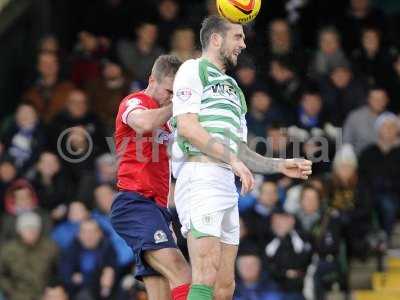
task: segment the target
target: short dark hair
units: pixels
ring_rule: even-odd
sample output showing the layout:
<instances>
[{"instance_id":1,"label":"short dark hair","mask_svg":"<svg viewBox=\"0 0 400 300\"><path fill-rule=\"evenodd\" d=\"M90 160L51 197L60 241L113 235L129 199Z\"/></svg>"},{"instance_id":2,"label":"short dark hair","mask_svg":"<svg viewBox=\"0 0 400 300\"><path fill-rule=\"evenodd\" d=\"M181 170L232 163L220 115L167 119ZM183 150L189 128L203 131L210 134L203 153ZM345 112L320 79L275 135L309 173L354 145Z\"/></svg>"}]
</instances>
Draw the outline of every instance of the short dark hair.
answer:
<instances>
[{"instance_id":1,"label":"short dark hair","mask_svg":"<svg viewBox=\"0 0 400 300\"><path fill-rule=\"evenodd\" d=\"M157 81L159 81L163 78L165 77L174 76L182 63L182 62L177 56L173 55L160 55L156 60L153 66L151 74L154 76Z\"/></svg>"},{"instance_id":2,"label":"short dark hair","mask_svg":"<svg viewBox=\"0 0 400 300\"><path fill-rule=\"evenodd\" d=\"M210 41L211 35L214 33L218 33L225 37L225 32L229 29L228 26L229 22L223 18L217 15L212 15L203 20L202 25L200 31L200 39L201 45L203 50L207 49L208 46Z\"/></svg>"}]
</instances>

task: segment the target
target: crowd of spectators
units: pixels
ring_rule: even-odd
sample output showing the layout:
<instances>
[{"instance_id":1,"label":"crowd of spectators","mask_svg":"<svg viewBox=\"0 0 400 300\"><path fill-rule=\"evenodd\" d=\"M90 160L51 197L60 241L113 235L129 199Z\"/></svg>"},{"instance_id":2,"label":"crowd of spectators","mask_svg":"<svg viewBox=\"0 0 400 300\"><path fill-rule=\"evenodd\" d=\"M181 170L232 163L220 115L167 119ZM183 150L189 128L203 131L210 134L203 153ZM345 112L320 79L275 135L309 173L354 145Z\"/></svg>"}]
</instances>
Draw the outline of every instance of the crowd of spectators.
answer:
<instances>
[{"instance_id":1,"label":"crowd of spectators","mask_svg":"<svg viewBox=\"0 0 400 300\"><path fill-rule=\"evenodd\" d=\"M370 0L338 1L334 4L323 1L265 1L260 15L254 24L245 27L247 48L230 74L236 78L246 97L248 108L247 120L250 146L261 154L276 157L306 157L314 161L312 177L304 183L279 175L256 175L256 187L250 194L240 197L241 244L236 265L237 273L235 300L275 300L326 299L327 292L335 286L348 292L349 260L380 256L392 246L392 238L400 206L400 135L400 53L395 42L400 30L393 18L372 5ZM42 37L36 49L29 49L37 59L26 76L28 84L21 92L17 111L0 122L0 299L13 300L43 299L82 300L106 299L129 300L147 299L143 287L133 276L133 253L112 228L108 216L115 191L117 161L112 137L115 118L119 103L128 93L144 89L154 60L162 53L173 53L183 60L199 57L198 29L201 19L208 14L216 13L214 1L186 1L170 0L148 1L153 17L141 10L129 11L129 4L137 1L106 0L85 2L77 13L77 23L68 25L75 30L74 38L50 33ZM179 236L179 244L185 253L185 243Z\"/></svg>"}]
</instances>

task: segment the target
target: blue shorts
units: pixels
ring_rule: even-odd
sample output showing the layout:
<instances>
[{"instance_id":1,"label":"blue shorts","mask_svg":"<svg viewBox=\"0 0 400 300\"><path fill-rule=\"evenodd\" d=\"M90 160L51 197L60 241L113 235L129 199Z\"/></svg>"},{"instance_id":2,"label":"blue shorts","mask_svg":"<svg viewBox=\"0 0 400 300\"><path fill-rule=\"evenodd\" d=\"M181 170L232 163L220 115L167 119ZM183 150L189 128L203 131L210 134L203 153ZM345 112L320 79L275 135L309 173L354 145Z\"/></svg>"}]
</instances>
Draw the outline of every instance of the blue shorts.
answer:
<instances>
[{"instance_id":1,"label":"blue shorts","mask_svg":"<svg viewBox=\"0 0 400 300\"><path fill-rule=\"evenodd\" d=\"M135 277L141 280L145 276L161 275L150 267L144 259L143 255L146 250L156 250L166 248L177 248L170 226L172 218L167 209L159 206L152 200L134 192L119 192L113 201L110 215L111 223L116 232L120 235L133 250L136 258L136 262Z\"/></svg>"}]
</instances>

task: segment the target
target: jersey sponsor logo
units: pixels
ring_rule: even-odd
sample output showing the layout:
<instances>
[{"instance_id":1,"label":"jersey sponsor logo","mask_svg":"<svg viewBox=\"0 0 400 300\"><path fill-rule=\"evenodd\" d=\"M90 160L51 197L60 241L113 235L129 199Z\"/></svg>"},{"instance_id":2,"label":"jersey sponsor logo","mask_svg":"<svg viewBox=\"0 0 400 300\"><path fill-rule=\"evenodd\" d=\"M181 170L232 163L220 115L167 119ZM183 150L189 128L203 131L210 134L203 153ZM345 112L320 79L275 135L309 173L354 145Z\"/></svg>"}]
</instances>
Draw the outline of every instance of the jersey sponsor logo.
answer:
<instances>
[{"instance_id":1,"label":"jersey sponsor logo","mask_svg":"<svg viewBox=\"0 0 400 300\"><path fill-rule=\"evenodd\" d=\"M156 244L164 242L167 242L168 240L166 233L162 230L157 230L154 234L154 240Z\"/></svg>"},{"instance_id":2,"label":"jersey sponsor logo","mask_svg":"<svg viewBox=\"0 0 400 300\"><path fill-rule=\"evenodd\" d=\"M189 88L182 88L178 90L177 93L176 92L178 98L183 101L187 101L192 95L192 90Z\"/></svg>"},{"instance_id":3,"label":"jersey sponsor logo","mask_svg":"<svg viewBox=\"0 0 400 300\"><path fill-rule=\"evenodd\" d=\"M154 140L155 142L159 144L163 144L168 143L171 137L171 133L170 133L167 131L161 129L157 129L155 133Z\"/></svg>"}]
</instances>

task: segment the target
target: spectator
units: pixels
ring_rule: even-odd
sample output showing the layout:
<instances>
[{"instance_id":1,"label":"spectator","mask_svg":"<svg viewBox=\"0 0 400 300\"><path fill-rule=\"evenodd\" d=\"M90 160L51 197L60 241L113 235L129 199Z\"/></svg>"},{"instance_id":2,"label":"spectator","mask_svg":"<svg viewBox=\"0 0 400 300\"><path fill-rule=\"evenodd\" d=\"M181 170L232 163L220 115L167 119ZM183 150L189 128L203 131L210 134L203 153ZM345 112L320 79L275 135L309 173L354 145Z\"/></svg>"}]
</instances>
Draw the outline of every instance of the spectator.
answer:
<instances>
[{"instance_id":1,"label":"spectator","mask_svg":"<svg viewBox=\"0 0 400 300\"><path fill-rule=\"evenodd\" d=\"M92 213L92 218L97 221L100 226L104 232L110 240L116 252L117 256L117 263L120 268L129 268L133 260L133 254L132 250L120 236L116 233L111 224L109 216L111 209L112 202L115 195L115 191L110 187L112 186L105 184L99 186L94 190L95 200L96 206Z\"/></svg>"},{"instance_id":2,"label":"spectator","mask_svg":"<svg viewBox=\"0 0 400 300\"><path fill-rule=\"evenodd\" d=\"M295 124L288 128L288 134L292 137L299 141L303 142L307 141L310 137L319 137L325 135L325 133L323 129L326 122L325 113L324 115L322 99L319 91L310 89L303 92L297 109L297 113L296 120Z\"/></svg>"},{"instance_id":3,"label":"spectator","mask_svg":"<svg viewBox=\"0 0 400 300\"><path fill-rule=\"evenodd\" d=\"M134 79L140 82L143 87L150 74L152 66L155 60L163 52L156 44L158 33L157 25L150 22L144 22L139 25L136 31L137 37L136 42L125 41L127 40L121 41L117 44L117 51L119 59L126 70L127 69L133 75Z\"/></svg>"},{"instance_id":4,"label":"spectator","mask_svg":"<svg viewBox=\"0 0 400 300\"><path fill-rule=\"evenodd\" d=\"M190 27L182 27L176 29L173 33L171 43L171 54L175 55L183 62L189 59L193 59L199 57L200 53L196 49L195 39L195 35L193 31ZM163 2L170 2L168 1L174 2L170 0L166 0Z\"/></svg>"},{"instance_id":5,"label":"spectator","mask_svg":"<svg viewBox=\"0 0 400 300\"><path fill-rule=\"evenodd\" d=\"M3 200L5 195L6 190L10 187L16 178L17 174L17 170L12 162L7 160L4 160L0 162L0 199ZM4 201L0 201L0 213L2 214L4 211Z\"/></svg>"},{"instance_id":6,"label":"spectator","mask_svg":"<svg viewBox=\"0 0 400 300\"><path fill-rule=\"evenodd\" d=\"M63 108L68 94L74 87L71 82L61 80L59 73L59 62L56 54L49 52L42 52L38 54L37 69L39 75L36 83L32 86L23 94L22 99L33 106L46 123L57 113Z\"/></svg>"},{"instance_id":7,"label":"spectator","mask_svg":"<svg viewBox=\"0 0 400 300\"><path fill-rule=\"evenodd\" d=\"M372 229L371 215L372 211L371 207L372 203L371 196L367 184L359 179L357 175L358 165L358 161L354 151L350 145L345 144L336 153L333 163L333 170L331 178L328 184L329 207L339 210L342 229L342 235L345 240L349 256L357 257L361 258L366 257L368 246L366 238L369 233Z\"/></svg>"},{"instance_id":8,"label":"spectator","mask_svg":"<svg viewBox=\"0 0 400 300\"><path fill-rule=\"evenodd\" d=\"M265 128L267 128L275 121L279 119L280 115L279 108L276 106L268 92L268 91L262 88L256 88L249 98L250 104L249 111L246 117L249 134L256 137L260 137L264 136L265 132Z\"/></svg>"},{"instance_id":9,"label":"spectator","mask_svg":"<svg viewBox=\"0 0 400 300\"><path fill-rule=\"evenodd\" d=\"M272 234L265 247L265 251L267 263L267 270L271 277L276 283L282 295L282 300L305 300L302 294L306 272L311 260L311 246L309 242L300 235L294 227L295 223L295 218L291 215L283 211L272 214L271 224Z\"/></svg>"},{"instance_id":10,"label":"spectator","mask_svg":"<svg viewBox=\"0 0 400 300\"><path fill-rule=\"evenodd\" d=\"M275 59L271 61L269 73L269 78L268 87L270 88L272 97L276 103L282 107L286 116L286 119L291 121L293 119L297 105L297 100L299 96L301 86L301 82L300 77L296 73L293 66L292 62L286 59Z\"/></svg>"},{"instance_id":11,"label":"spectator","mask_svg":"<svg viewBox=\"0 0 400 300\"><path fill-rule=\"evenodd\" d=\"M257 89L264 89L264 84L257 79L256 68L252 57L244 55L239 58L237 66L235 72L235 77L239 85L242 90L247 101L249 101L249 98L253 92Z\"/></svg>"},{"instance_id":12,"label":"spectator","mask_svg":"<svg viewBox=\"0 0 400 300\"><path fill-rule=\"evenodd\" d=\"M5 212L1 218L0 235L0 241L2 242L7 241L16 237L17 233L15 230L16 222L19 215L26 212L32 212L36 213L41 217L42 229L43 233L46 234L50 231L51 225L50 218L46 212L38 206L39 200L35 191L28 181L22 179L18 179L6 190L4 200Z\"/></svg>"},{"instance_id":13,"label":"spectator","mask_svg":"<svg viewBox=\"0 0 400 300\"><path fill-rule=\"evenodd\" d=\"M96 168L94 172L88 172L84 174L78 188L78 192L77 199L81 199L85 202L87 206L93 208L95 205L94 196L93 192L97 186L104 184L114 186L116 182L117 162L115 157L112 155L107 153L100 156L96 159Z\"/></svg>"},{"instance_id":14,"label":"spectator","mask_svg":"<svg viewBox=\"0 0 400 300\"><path fill-rule=\"evenodd\" d=\"M348 143L352 145L356 154L360 154L363 149L377 140L376 132L374 129L375 123L380 114L384 112L389 102L388 95L384 89L377 87L372 87L369 91L367 100L367 104L351 112L344 123L343 143Z\"/></svg>"},{"instance_id":15,"label":"spectator","mask_svg":"<svg viewBox=\"0 0 400 300\"><path fill-rule=\"evenodd\" d=\"M324 106L329 113L327 117L329 122L334 126L341 127L349 112L365 103L366 95L366 89L363 82L354 76L351 68L347 65L339 65L332 69L328 78L325 78L321 83L321 94L324 101Z\"/></svg>"},{"instance_id":16,"label":"spectator","mask_svg":"<svg viewBox=\"0 0 400 300\"><path fill-rule=\"evenodd\" d=\"M53 220L57 222L65 217L67 206L74 194L74 186L70 178L62 168L59 159L54 153L48 152L42 152L35 167L27 176L27 177L32 184L38 195L40 207L49 212Z\"/></svg>"},{"instance_id":17,"label":"spectator","mask_svg":"<svg viewBox=\"0 0 400 300\"><path fill-rule=\"evenodd\" d=\"M71 64L71 78L74 83L79 87L83 87L89 82L95 80L101 76L101 59L105 57L108 51L109 46L105 39L98 38L93 34L87 31L83 31L78 34L78 42L75 49L72 59Z\"/></svg>"},{"instance_id":18,"label":"spectator","mask_svg":"<svg viewBox=\"0 0 400 300\"><path fill-rule=\"evenodd\" d=\"M57 225L51 232L51 236L61 250L65 251L70 248L74 240L78 236L79 228L81 223L89 218L89 212L83 203L78 201L74 201L69 204L68 209L67 219L63 222Z\"/></svg>"},{"instance_id":19,"label":"spectator","mask_svg":"<svg viewBox=\"0 0 400 300\"><path fill-rule=\"evenodd\" d=\"M180 11L180 5L177 0L161 0L158 4L158 18L157 25L159 33L158 35L158 39L160 46L164 49L173 51L174 45L174 41L177 37L175 36L178 31L177 29L183 22L182 18L179 17ZM191 30L186 32L186 38L188 43L187 47L190 49L190 45L194 46L194 34L192 33L193 37L188 36ZM172 46L170 40L171 36L174 36L172 40ZM180 44L184 47L184 41ZM187 60L180 57L182 61ZM190 43L192 38L193 42Z\"/></svg>"},{"instance_id":20,"label":"spectator","mask_svg":"<svg viewBox=\"0 0 400 300\"><path fill-rule=\"evenodd\" d=\"M114 116L116 115L119 103L129 92L129 84L128 80L119 64L110 60L106 60L102 66L102 77L88 84L86 91L91 102L90 104L93 111L106 126L108 132L112 132L114 127Z\"/></svg>"},{"instance_id":21,"label":"spectator","mask_svg":"<svg viewBox=\"0 0 400 300\"><path fill-rule=\"evenodd\" d=\"M84 91L76 89L69 94L65 108L58 114L55 117L50 124L52 140L54 149L56 149L58 139L65 130L75 126L83 126L93 141L94 151L98 153L104 152L106 149L106 135L103 124L102 124L97 116L90 110L87 96Z\"/></svg>"},{"instance_id":22,"label":"spectator","mask_svg":"<svg viewBox=\"0 0 400 300\"><path fill-rule=\"evenodd\" d=\"M286 198L283 206L284 210L292 214L297 214L300 209L301 196L304 185L304 182L299 184L293 186L293 187L289 188L286 194ZM305 184L306 186L310 186L317 190L319 194L320 198L320 204L322 208L326 207L328 202L326 198L325 184L322 178L313 174Z\"/></svg>"},{"instance_id":23,"label":"spectator","mask_svg":"<svg viewBox=\"0 0 400 300\"><path fill-rule=\"evenodd\" d=\"M42 297L41 300L69 300L68 294L67 293L64 287L60 284L58 285L47 286L45 289Z\"/></svg>"},{"instance_id":24,"label":"spectator","mask_svg":"<svg viewBox=\"0 0 400 300\"><path fill-rule=\"evenodd\" d=\"M50 240L45 235L41 234L42 224L40 216L32 212L27 212L18 216L15 229L18 234L17 238L4 244L1 249L0 254L0 289L9 300L38 299L49 280L54 274L58 253L56 245Z\"/></svg>"},{"instance_id":25,"label":"spectator","mask_svg":"<svg viewBox=\"0 0 400 300\"><path fill-rule=\"evenodd\" d=\"M257 58L258 66L259 66L258 71L265 78L265 76L268 72L265 67L273 60L281 60L279 59L290 61L293 65L295 71L300 72L304 69L306 60L303 52L299 49L295 50L293 34L288 22L284 19L276 19L271 21L268 27L268 40L266 45L261 45L263 49L258 49L258 53L263 54Z\"/></svg>"},{"instance_id":26,"label":"spectator","mask_svg":"<svg viewBox=\"0 0 400 300\"><path fill-rule=\"evenodd\" d=\"M115 274L116 276L115 263L116 256L114 250L107 238L105 238L97 222L89 219L81 223L78 238L67 250L64 256L60 261L60 275L69 292L72 294L74 299L109 299L115 282Z\"/></svg>"},{"instance_id":27,"label":"spectator","mask_svg":"<svg viewBox=\"0 0 400 300\"><path fill-rule=\"evenodd\" d=\"M319 34L319 49L315 54L313 59L311 63L311 70L312 76L316 79L322 76L327 76L331 70L339 66L342 66L348 64L348 62L345 54L341 47L341 43L340 36L336 29L332 27L326 27L321 30Z\"/></svg>"},{"instance_id":28,"label":"spectator","mask_svg":"<svg viewBox=\"0 0 400 300\"><path fill-rule=\"evenodd\" d=\"M349 8L345 14L343 18L338 20L339 26L343 34L344 40L344 44L349 52L361 46L359 37L362 35L363 28L368 27L374 27L379 29L383 33L387 32L387 23L386 18L382 11L372 6L372 1L368 0L351 0Z\"/></svg>"},{"instance_id":29,"label":"spectator","mask_svg":"<svg viewBox=\"0 0 400 300\"><path fill-rule=\"evenodd\" d=\"M33 106L26 104L20 104L15 114L15 118L5 129L1 137L2 153L3 158L5 158L13 162L14 166L16 167L19 174L24 174L35 162L38 158L40 152L45 146L47 142L44 129L39 120L37 113L33 107Z\"/></svg>"},{"instance_id":30,"label":"spectator","mask_svg":"<svg viewBox=\"0 0 400 300\"><path fill-rule=\"evenodd\" d=\"M388 74L390 71L390 63L392 58L390 52L382 46L381 33L377 28L367 28L363 30L361 38L361 48L355 50L352 54L352 60L355 66L355 70L362 76L366 77L368 84L373 85L380 84L384 84Z\"/></svg>"},{"instance_id":31,"label":"spectator","mask_svg":"<svg viewBox=\"0 0 400 300\"><path fill-rule=\"evenodd\" d=\"M238 279L237 285L233 299L236 300L266 300L279 299L278 294L273 292L269 290L269 286L262 274L262 262L255 248L254 250L250 250L244 251L238 255L236 266L238 274Z\"/></svg>"},{"instance_id":32,"label":"spectator","mask_svg":"<svg viewBox=\"0 0 400 300\"><path fill-rule=\"evenodd\" d=\"M391 69L389 72L389 76L388 77L383 85L387 88L391 100L389 108L394 112L396 113L400 113L400 55L397 55L392 62Z\"/></svg>"},{"instance_id":33,"label":"spectator","mask_svg":"<svg viewBox=\"0 0 400 300\"><path fill-rule=\"evenodd\" d=\"M377 142L371 145L361 152L360 157L360 166L359 170L360 178L363 179L370 188L370 192L374 203L378 210L381 224L386 233L390 238L392 233L400 206L400 189L398 183L400 176L400 142L399 137L400 129L399 120L393 113L384 113L375 121L375 128L378 138Z\"/></svg>"},{"instance_id":34,"label":"spectator","mask_svg":"<svg viewBox=\"0 0 400 300\"><path fill-rule=\"evenodd\" d=\"M65 134L60 142L60 145L57 150L62 159L63 166L70 177L74 186L78 186L85 173L94 171L94 163L95 159L99 154L93 144L93 142L83 126L76 126L70 128Z\"/></svg>"},{"instance_id":35,"label":"spectator","mask_svg":"<svg viewBox=\"0 0 400 300\"><path fill-rule=\"evenodd\" d=\"M314 281L315 299L320 300L326 299L326 291L330 289L333 283L342 281L340 264L341 226L338 212L332 209L328 209L324 211L321 207L321 200L318 190L311 186L303 186L300 203L301 205L297 217L299 221L301 230L308 234L310 240L312 241L313 249L316 255L314 261L316 268L314 276Z\"/></svg>"},{"instance_id":36,"label":"spectator","mask_svg":"<svg viewBox=\"0 0 400 300\"><path fill-rule=\"evenodd\" d=\"M242 217L243 220L248 232L247 236L253 239L262 245L269 234L270 224L270 218L273 213L276 209L280 207L279 200L278 192L278 188L276 183L272 181L265 181L260 188L260 194L253 208L249 211L243 214Z\"/></svg>"}]
</instances>

